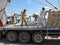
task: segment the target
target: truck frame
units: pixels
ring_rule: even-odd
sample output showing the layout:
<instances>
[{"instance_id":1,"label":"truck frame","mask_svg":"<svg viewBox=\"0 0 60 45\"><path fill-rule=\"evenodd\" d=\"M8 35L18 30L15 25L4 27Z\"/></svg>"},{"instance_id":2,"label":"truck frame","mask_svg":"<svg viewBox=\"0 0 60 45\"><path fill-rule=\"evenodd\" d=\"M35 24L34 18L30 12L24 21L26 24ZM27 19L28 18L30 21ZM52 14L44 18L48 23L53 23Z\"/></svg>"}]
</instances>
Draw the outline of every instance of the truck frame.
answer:
<instances>
[{"instance_id":1,"label":"truck frame","mask_svg":"<svg viewBox=\"0 0 60 45\"><path fill-rule=\"evenodd\" d=\"M0 27L1 30L0 31L2 32L3 36L5 36L8 41L11 42L16 42L17 40L22 43L26 43L30 42L41 43L45 40L45 36L50 36L59 38L57 37L60 36L60 28L51 28L41 27L43 28L39 27L35 26L36 27L32 26L30 26L26 27L28 26L24 26L22 27L18 26L18 29L17 27L11 28L13 27L9 28L5 28L7 27L1 28ZM19 27L20 27L20 28L19 29Z\"/></svg>"}]
</instances>

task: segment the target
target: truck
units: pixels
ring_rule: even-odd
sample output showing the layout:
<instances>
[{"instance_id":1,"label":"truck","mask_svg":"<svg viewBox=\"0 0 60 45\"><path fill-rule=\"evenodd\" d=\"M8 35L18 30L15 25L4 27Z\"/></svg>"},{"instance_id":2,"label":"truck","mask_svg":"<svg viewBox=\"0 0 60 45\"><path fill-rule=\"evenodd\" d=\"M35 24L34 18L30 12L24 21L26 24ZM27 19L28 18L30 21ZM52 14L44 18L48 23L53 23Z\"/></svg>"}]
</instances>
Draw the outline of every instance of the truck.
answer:
<instances>
[{"instance_id":1,"label":"truck","mask_svg":"<svg viewBox=\"0 0 60 45\"><path fill-rule=\"evenodd\" d=\"M0 37L3 37L6 38L6 40L8 40L9 42L16 42L19 41L20 43L29 43L29 42L38 43L39 44L39 43L42 43L45 40L45 36L57 37L58 38L60 36L60 27L52 27L52 26L48 26L48 25L46 27L37 26L37 25L35 25L33 26L33 25L32 26L22 26L22 27L20 25L14 25L13 23L12 25L1 25L1 24L3 24L3 23L0 24L0 33L2 34L2 36L0 36ZM54 15L58 15L59 14L60 15L60 12L59 13L55 13L59 10L56 11L54 10L53 12L52 10L49 10L49 12L48 15L50 15L50 14L54 16ZM7 1L7 0L6 0ZM7 3L7 2L6 3Z\"/></svg>"}]
</instances>

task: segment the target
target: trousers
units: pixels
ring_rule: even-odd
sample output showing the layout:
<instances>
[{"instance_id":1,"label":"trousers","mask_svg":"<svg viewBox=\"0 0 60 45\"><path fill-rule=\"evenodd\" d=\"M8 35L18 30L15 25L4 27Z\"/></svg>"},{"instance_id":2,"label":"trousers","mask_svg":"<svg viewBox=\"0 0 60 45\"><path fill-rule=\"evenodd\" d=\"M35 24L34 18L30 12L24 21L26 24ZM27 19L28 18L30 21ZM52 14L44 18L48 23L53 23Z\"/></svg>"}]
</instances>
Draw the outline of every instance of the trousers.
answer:
<instances>
[{"instance_id":1,"label":"trousers","mask_svg":"<svg viewBox=\"0 0 60 45\"><path fill-rule=\"evenodd\" d=\"M38 27L40 25L43 27L47 26L46 25L46 19L44 18L39 18L37 23Z\"/></svg>"}]
</instances>

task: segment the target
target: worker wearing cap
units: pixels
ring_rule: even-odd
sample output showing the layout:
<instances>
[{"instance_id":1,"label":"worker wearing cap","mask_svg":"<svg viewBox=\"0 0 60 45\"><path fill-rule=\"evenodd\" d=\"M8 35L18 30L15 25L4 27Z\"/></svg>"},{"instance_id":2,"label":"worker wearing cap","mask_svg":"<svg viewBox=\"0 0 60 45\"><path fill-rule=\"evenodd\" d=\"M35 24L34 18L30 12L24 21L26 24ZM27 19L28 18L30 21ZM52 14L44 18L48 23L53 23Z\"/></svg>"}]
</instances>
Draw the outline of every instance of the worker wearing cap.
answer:
<instances>
[{"instance_id":1,"label":"worker wearing cap","mask_svg":"<svg viewBox=\"0 0 60 45\"><path fill-rule=\"evenodd\" d=\"M27 25L26 18L26 9L24 9L22 13L22 22L21 26L22 26L24 21L25 25Z\"/></svg>"},{"instance_id":2,"label":"worker wearing cap","mask_svg":"<svg viewBox=\"0 0 60 45\"><path fill-rule=\"evenodd\" d=\"M44 27L46 27L46 18L45 20L46 12L44 7L43 7L40 13L39 24L40 24Z\"/></svg>"}]
</instances>

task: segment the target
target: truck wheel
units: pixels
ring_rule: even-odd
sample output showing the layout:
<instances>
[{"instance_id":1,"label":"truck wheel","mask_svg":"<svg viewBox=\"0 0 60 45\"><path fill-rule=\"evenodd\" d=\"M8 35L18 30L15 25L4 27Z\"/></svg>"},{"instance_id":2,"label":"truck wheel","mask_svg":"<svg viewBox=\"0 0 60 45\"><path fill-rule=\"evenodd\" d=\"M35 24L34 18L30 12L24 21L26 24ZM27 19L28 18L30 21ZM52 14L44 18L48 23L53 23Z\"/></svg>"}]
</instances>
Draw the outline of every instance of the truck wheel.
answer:
<instances>
[{"instance_id":1,"label":"truck wheel","mask_svg":"<svg viewBox=\"0 0 60 45\"><path fill-rule=\"evenodd\" d=\"M17 34L18 33L14 32L11 31L7 33L6 38L7 40L11 42L15 42L17 39Z\"/></svg>"},{"instance_id":2,"label":"truck wheel","mask_svg":"<svg viewBox=\"0 0 60 45\"><path fill-rule=\"evenodd\" d=\"M19 42L24 43L26 43L30 41L30 34L27 32L21 32L18 37Z\"/></svg>"},{"instance_id":3,"label":"truck wheel","mask_svg":"<svg viewBox=\"0 0 60 45\"><path fill-rule=\"evenodd\" d=\"M42 43L44 39L41 33L40 35L40 32L35 32L32 36L32 41L36 43Z\"/></svg>"}]
</instances>

